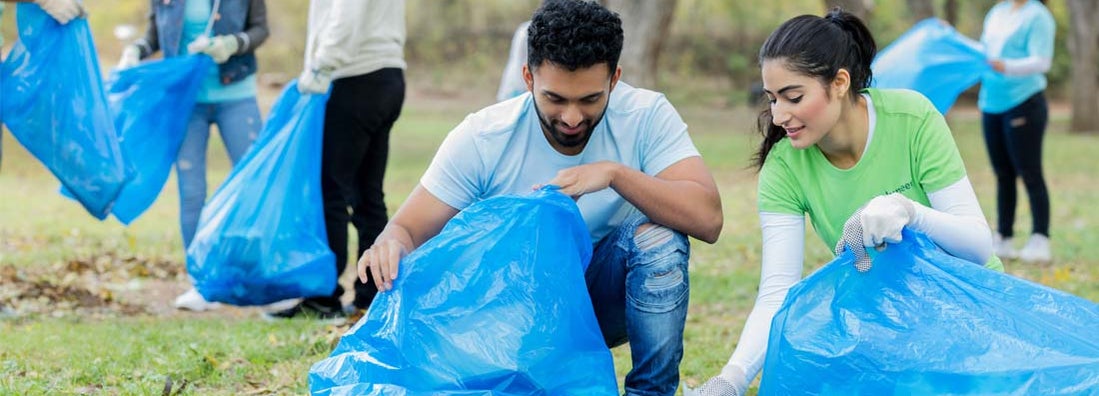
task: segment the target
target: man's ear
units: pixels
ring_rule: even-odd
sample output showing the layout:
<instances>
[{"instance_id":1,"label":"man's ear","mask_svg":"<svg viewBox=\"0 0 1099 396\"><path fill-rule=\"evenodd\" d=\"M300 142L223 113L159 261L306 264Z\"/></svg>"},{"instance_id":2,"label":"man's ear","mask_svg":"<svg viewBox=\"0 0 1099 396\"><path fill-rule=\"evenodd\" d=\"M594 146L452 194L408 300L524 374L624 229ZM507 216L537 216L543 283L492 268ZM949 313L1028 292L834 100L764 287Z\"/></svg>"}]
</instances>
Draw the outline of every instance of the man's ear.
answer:
<instances>
[{"instance_id":1,"label":"man's ear","mask_svg":"<svg viewBox=\"0 0 1099 396\"><path fill-rule=\"evenodd\" d=\"M533 93L533 75L527 64L524 64L522 68L522 76L528 90Z\"/></svg>"},{"instance_id":2,"label":"man's ear","mask_svg":"<svg viewBox=\"0 0 1099 396\"><path fill-rule=\"evenodd\" d=\"M622 71L620 66L616 66L616 70L615 71L611 77L610 85L610 89L609 91L613 92L614 89L621 76L621 71Z\"/></svg>"}]
</instances>

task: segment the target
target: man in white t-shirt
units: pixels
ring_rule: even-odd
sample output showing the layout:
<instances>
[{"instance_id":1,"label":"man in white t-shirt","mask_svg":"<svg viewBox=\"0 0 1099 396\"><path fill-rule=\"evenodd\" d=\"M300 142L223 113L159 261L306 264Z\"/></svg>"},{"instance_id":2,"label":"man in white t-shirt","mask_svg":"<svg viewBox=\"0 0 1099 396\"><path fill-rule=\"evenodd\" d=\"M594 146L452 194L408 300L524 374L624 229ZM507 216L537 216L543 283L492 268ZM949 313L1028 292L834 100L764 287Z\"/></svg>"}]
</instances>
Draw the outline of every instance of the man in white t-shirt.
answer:
<instances>
[{"instance_id":1,"label":"man in white t-shirt","mask_svg":"<svg viewBox=\"0 0 1099 396\"><path fill-rule=\"evenodd\" d=\"M689 254L688 235L712 244L718 238L723 222L719 194L712 177L687 133L687 126L663 95L619 82L620 70L617 64L624 39L619 17L594 2L554 1L535 11L528 33L529 55L523 74L529 92L471 114L447 136L420 182L358 263L360 281L373 280L382 293L391 289L398 274L399 259L437 234L452 217L471 204L497 195L526 193L546 183L575 198L596 246L585 279L606 344L611 347L630 342L634 366L625 379L626 394L671 395L677 390L689 286L687 269Z\"/></svg>"}]
</instances>

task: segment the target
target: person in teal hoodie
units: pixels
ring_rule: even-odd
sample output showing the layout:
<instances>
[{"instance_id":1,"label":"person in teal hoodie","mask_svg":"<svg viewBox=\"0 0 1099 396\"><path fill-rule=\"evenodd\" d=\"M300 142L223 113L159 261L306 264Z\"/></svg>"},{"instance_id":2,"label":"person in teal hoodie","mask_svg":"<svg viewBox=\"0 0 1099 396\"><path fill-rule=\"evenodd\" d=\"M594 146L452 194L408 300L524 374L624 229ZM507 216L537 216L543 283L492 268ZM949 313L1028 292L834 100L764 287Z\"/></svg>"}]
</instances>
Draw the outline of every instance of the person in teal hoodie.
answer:
<instances>
[{"instance_id":1,"label":"person in teal hoodie","mask_svg":"<svg viewBox=\"0 0 1099 396\"><path fill-rule=\"evenodd\" d=\"M1003 0L992 7L985 19L981 39L993 70L983 75L979 94L978 105L982 112L982 120L987 150L997 179L997 233L995 243L997 256L1033 262L1043 262L1052 259L1049 237L1050 199L1042 168L1042 145L1048 120L1048 106L1044 93L1047 83L1045 73L1049 71L1054 50L1055 22L1044 1L1032 0ZM1033 219L1032 232L1024 247L1016 252L1013 242L1017 191L1016 182L1021 178L1028 194Z\"/></svg>"}]
</instances>

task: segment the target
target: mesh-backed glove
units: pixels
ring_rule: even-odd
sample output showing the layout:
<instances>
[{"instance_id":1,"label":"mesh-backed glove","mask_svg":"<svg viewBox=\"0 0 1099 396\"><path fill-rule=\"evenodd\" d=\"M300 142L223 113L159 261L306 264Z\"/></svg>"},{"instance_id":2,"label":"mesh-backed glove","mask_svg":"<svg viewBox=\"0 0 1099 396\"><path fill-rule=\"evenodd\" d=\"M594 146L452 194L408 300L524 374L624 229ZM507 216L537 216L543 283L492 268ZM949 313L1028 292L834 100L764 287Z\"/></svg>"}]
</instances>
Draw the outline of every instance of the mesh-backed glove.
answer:
<instances>
[{"instance_id":1,"label":"mesh-backed glove","mask_svg":"<svg viewBox=\"0 0 1099 396\"><path fill-rule=\"evenodd\" d=\"M299 77L297 86L300 93L305 94L321 94L325 93L329 90L332 80L330 71L321 69L305 69Z\"/></svg>"},{"instance_id":2,"label":"mesh-backed glove","mask_svg":"<svg viewBox=\"0 0 1099 396\"><path fill-rule=\"evenodd\" d=\"M140 60L140 49L135 45L128 45L123 51L116 67L119 70L133 67L139 64Z\"/></svg>"},{"instance_id":3,"label":"mesh-backed glove","mask_svg":"<svg viewBox=\"0 0 1099 396\"><path fill-rule=\"evenodd\" d=\"M902 229L911 222L915 215L915 203L897 192L892 194L876 197L849 217L844 226L842 239L836 245L835 252L838 256L842 252L845 245L851 247L856 258L856 268L862 272L869 270L871 265L869 257L863 247L880 247L887 243L895 243L900 242Z\"/></svg>"},{"instance_id":4,"label":"mesh-backed glove","mask_svg":"<svg viewBox=\"0 0 1099 396\"><path fill-rule=\"evenodd\" d=\"M76 0L36 0L33 2L59 23L63 25L84 14L84 10Z\"/></svg>"},{"instance_id":5,"label":"mesh-backed glove","mask_svg":"<svg viewBox=\"0 0 1099 396\"><path fill-rule=\"evenodd\" d=\"M748 383L742 370L735 366L726 366L722 371L722 375L714 376L698 388L693 389L685 387L684 392L684 396L742 396L747 394Z\"/></svg>"},{"instance_id":6,"label":"mesh-backed glove","mask_svg":"<svg viewBox=\"0 0 1099 396\"><path fill-rule=\"evenodd\" d=\"M220 64L225 62L238 51L240 43L237 38L231 35L220 35L212 38L208 38L204 36L198 38L190 43L187 48L189 53L203 53L208 55L213 59L215 63Z\"/></svg>"}]
</instances>

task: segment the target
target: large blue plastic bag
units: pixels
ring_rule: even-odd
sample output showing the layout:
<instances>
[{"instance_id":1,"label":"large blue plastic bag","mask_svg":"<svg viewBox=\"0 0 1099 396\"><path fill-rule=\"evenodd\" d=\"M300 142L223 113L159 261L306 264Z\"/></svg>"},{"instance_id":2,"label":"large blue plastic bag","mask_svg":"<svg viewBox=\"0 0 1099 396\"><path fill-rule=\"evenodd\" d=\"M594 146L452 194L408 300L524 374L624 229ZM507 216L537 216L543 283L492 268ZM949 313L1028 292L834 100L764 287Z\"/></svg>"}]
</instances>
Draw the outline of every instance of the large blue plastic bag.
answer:
<instances>
[{"instance_id":1,"label":"large blue plastic bag","mask_svg":"<svg viewBox=\"0 0 1099 396\"><path fill-rule=\"evenodd\" d=\"M378 294L366 315L342 339L330 357L313 365L310 371L310 389L314 395L614 395L618 392L612 358L601 334L586 287L584 272L592 256L592 241L578 209L570 198L552 190L541 190L525 197L511 196L495 197L472 205L451 220L439 234L403 259L392 291Z\"/></svg>"},{"instance_id":2,"label":"large blue plastic bag","mask_svg":"<svg viewBox=\"0 0 1099 396\"><path fill-rule=\"evenodd\" d=\"M905 229L902 243L891 245L875 258L871 271L862 274L855 269L853 253L847 251L791 289L773 321L760 391L761 395L805 394L890 395L934 395L957 394L1005 395L1066 395L1099 394L1099 307L1092 302L983 267L946 254L925 236Z\"/></svg>"},{"instance_id":3,"label":"large blue plastic bag","mask_svg":"<svg viewBox=\"0 0 1099 396\"><path fill-rule=\"evenodd\" d=\"M189 119L205 74L213 64L212 59L204 55L194 55L147 62L131 68L113 71L107 82L107 96L123 154L135 169L134 177L125 185L112 208L112 212L123 224L128 224L138 217L156 200L170 173L185 135Z\"/></svg>"},{"instance_id":4,"label":"large blue plastic bag","mask_svg":"<svg viewBox=\"0 0 1099 396\"><path fill-rule=\"evenodd\" d=\"M984 73L991 70L981 44L957 32L954 28L935 18L929 18L920 22L878 53L871 66L873 77L872 85L879 88L903 88L917 91L929 98L939 112L945 114L962 92L976 84Z\"/></svg>"},{"instance_id":5,"label":"large blue plastic bag","mask_svg":"<svg viewBox=\"0 0 1099 396\"><path fill-rule=\"evenodd\" d=\"M86 18L78 18L62 26L33 3L24 3L17 6L19 38L0 68L0 118L20 143L46 166L92 215L101 220L108 215L112 204L131 175L131 166L124 159L108 108L93 40Z\"/></svg>"},{"instance_id":6,"label":"large blue plastic bag","mask_svg":"<svg viewBox=\"0 0 1099 396\"><path fill-rule=\"evenodd\" d=\"M187 250L187 267L200 294L208 300L240 305L261 305L289 298L330 295L336 286L335 259L327 244L320 185L323 121L328 95L300 95L294 81L285 88L272 109L257 140L203 208L195 237Z\"/></svg>"}]
</instances>

